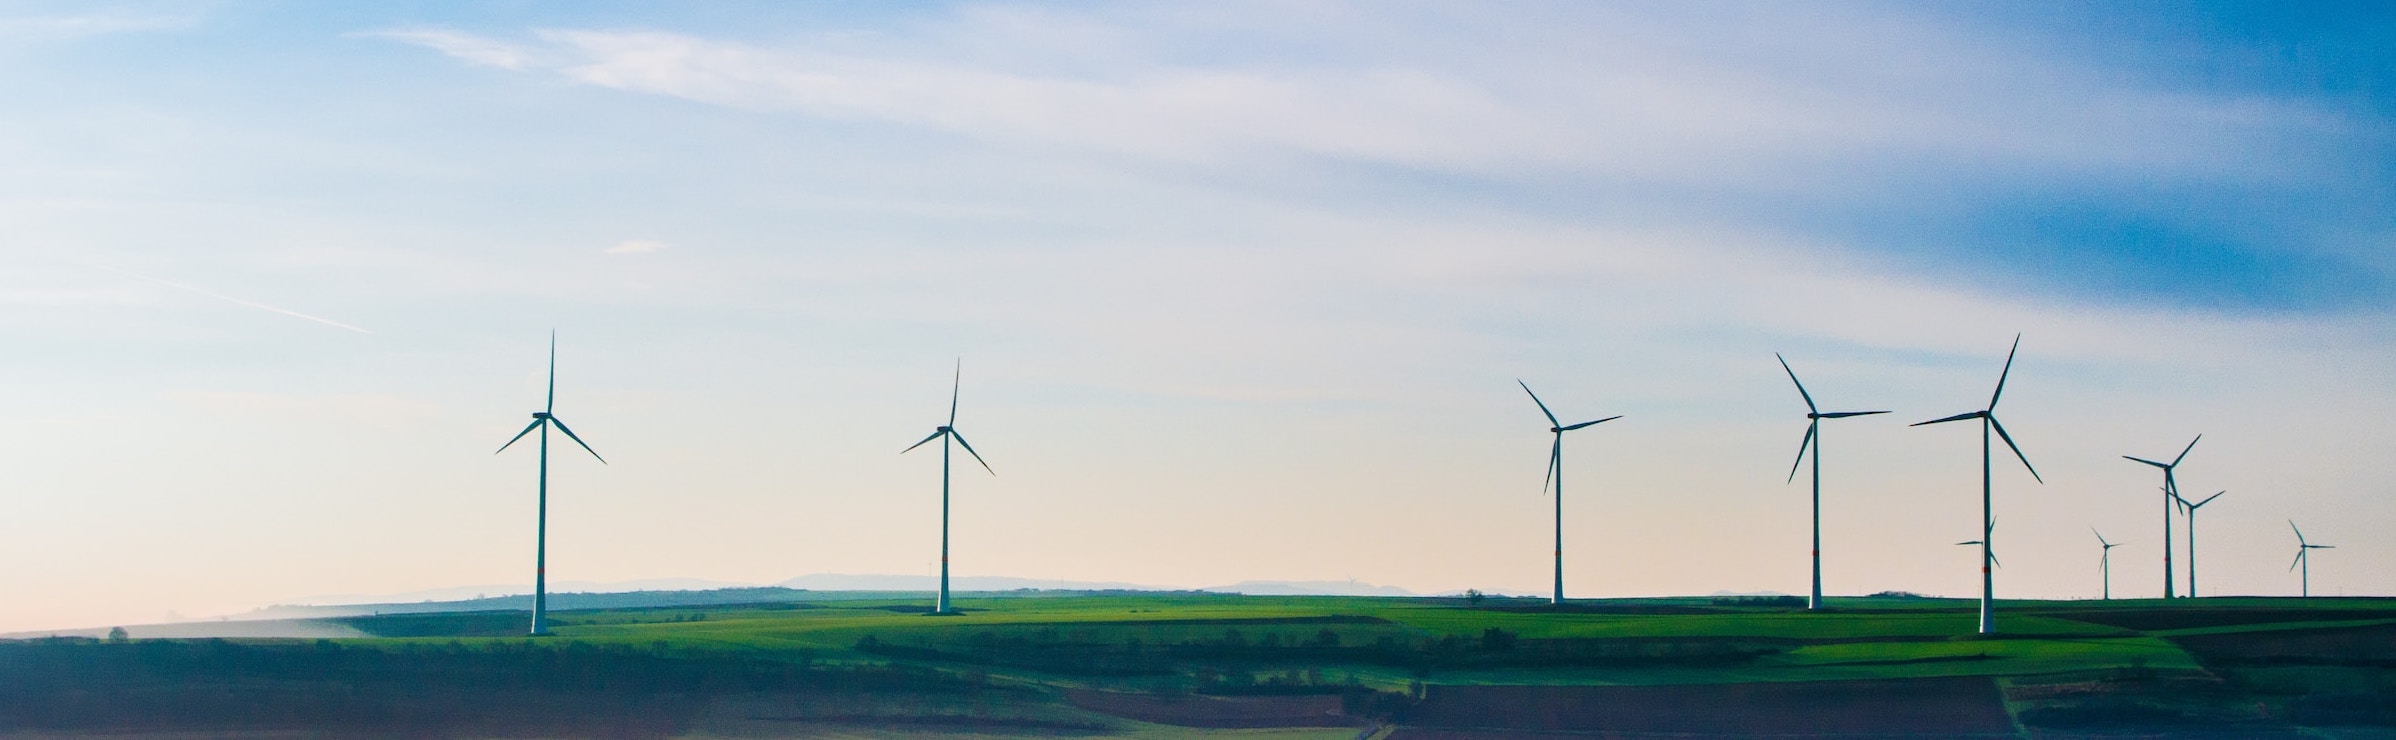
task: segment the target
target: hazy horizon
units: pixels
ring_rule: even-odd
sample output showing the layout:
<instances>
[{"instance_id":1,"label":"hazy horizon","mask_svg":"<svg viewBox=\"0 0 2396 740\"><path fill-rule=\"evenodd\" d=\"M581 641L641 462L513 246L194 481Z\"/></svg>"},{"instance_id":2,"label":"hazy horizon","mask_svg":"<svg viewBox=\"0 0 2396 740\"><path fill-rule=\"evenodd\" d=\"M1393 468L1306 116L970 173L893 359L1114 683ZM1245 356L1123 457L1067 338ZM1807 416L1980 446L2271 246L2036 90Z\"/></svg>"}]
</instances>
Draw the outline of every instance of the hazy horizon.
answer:
<instances>
[{"instance_id":1,"label":"hazy horizon","mask_svg":"<svg viewBox=\"0 0 2396 740\"><path fill-rule=\"evenodd\" d=\"M2098 592L2096 528L2113 541L2115 596L2159 596L2160 474L2120 456L2169 457L2202 432L2178 479L2191 498L2229 490L2197 517L2202 594L2295 594L2293 519L2316 543L2314 594L2388 594L2396 374L2396 22L2375 6L1734 4L1148 3L284 5L19 3L0 13L0 164L0 303L1 370L1 632L229 613L300 594L396 593L532 580L534 451L491 454L540 407L549 332L558 335L557 412L601 455L552 459L549 576L560 581L773 581L797 573L931 573L938 553L938 456L897 453L945 420L953 363L963 362L959 425L997 473L958 468L953 538L956 573L1192 588L1266 578L1544 594L1554 525L1539 482L1550 434L1518 378L1568 421L1625 416L1566 438L1566 582L1576 597L1806 591L1807 484L1786 482L1806 410L1772 355L1781 352L1824 408L1895 411L1823 425L1826 590L1975 594L1980 450L1969 425L1905 426L1983 407L2014 335L2023 335L2001 414L2046 484L2000 456L1994 475L1999 598L2078 598Z\"/></svg>"}]
</instances>

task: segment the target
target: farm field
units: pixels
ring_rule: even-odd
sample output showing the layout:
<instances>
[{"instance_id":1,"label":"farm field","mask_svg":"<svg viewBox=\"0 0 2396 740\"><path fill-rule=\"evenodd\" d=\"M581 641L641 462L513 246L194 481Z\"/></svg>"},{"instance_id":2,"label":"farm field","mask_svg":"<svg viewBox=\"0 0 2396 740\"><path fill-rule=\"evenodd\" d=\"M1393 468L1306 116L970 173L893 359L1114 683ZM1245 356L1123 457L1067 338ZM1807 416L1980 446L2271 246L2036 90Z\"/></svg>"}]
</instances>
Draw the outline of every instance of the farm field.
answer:
<instances>
[{"instance_id":1,"label":"farm field","mask_svg":"<svg viewBox=\"0 0 2396 740\"><path fill-rule=\"evenodd\" d=\"M761 604L552 612L555 637L525 638L523 612L418 613L322 620L365 637L310 640L47 639L0 642L0 729L28 737L204 732L214 738L299 731L324 736L548 737L1215 736L1244 737L1494 737L1581 733L1713 735L2079 736L2144 733L2386 737L2396 728L2396 599L2000 602L1999 636L1975 636L1971 601L1909 598L1837 598L1820 614L1768 600L1659 599L1589 600L1559 608L1530 600L1322 597L1110 592L1067 596L969 595L956 601L964 615L929 616L926 599L842 597Z\"/></svg>"}]
</instances>

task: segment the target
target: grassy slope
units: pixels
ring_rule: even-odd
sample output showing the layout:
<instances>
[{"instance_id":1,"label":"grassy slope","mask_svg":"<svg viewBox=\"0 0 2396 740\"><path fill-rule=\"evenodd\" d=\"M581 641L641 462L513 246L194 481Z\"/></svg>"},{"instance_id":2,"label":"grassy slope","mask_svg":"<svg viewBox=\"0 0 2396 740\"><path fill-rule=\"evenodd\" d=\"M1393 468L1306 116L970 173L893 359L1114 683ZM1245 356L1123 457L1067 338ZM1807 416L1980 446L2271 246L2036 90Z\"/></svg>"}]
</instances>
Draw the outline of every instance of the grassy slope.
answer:
<instances>
[{"instance_id":1,"label":"grassy slope","mask_svg":"<svg viewBox=\"0 0 2396 740\"><path fill-rule=\"evenodd\" d=\"M1590 609L1672 607L1700 613L1584 613L1466 608L1461 602L1386 598L1128 595L1033 599L996 597L959 599L968 616L938 618L889 610L917 605L911 601L853 601L795 610L713 610L701 621L684 621L701 612L689 609L571 613L559 616L560 635L585 640L771 653L801 651L817 659L879 659L853 650L866 635L893 645L966 650L971 639L1038 639L1155 645L1222 640L1231 629L1251 643L1271 638L1290 646L1329 630L1351 647L1386 639L1421 641L1453 636L1470 642L1492 627L1526 639L1773 640L1782 650L1742 665L1711 667L1516 667L1430 671L1363 663L1320 666L1385 686L1413 680L1460 683L1703 683L1965 675L2019 675L2130 667L2195 669L2195 661L2160 635L2072 619L2076 611L2250 608L2289 609L2289 600L2230 599L2190 606L2152 601L2012 603L1999 615L2003 636L1974 637L1972 606L1961 601L1840 599L1834 612L1707 606L1702 599L1591 603ZM2204 627L2199 630L2268 629L2361 621L2340 618L2342 612L2392 609L2396 602L2369 600L2319 600L2301 607L2322 616L2302 622ZM1268 623L1261 620L1333 617L1369 617L1379 623ZM1077 685L1082 679L995 668L993 673Z\"/></svg>"}]
</instances>

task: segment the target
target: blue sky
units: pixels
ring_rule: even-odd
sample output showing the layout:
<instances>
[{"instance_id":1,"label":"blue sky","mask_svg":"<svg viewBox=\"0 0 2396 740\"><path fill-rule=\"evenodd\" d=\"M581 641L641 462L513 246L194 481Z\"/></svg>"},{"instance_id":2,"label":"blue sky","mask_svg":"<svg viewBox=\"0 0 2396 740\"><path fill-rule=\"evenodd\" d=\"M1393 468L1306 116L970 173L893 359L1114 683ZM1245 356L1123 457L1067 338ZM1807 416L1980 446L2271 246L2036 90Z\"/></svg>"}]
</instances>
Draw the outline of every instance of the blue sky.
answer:
<instances>
[{"instance_id":1,"label":"blue sky","mask_svg":"<svg viewBox=\"0 0 2396 740\"><path fill-rule=\"evenodd\" d=\"M0 332L16 350L0 410L11 510L0 530L10 608L0 628L41 628L212 614L318 593L384 593L529 580L530 460L489 455L537 400L545 334L561 332L560 412L615 464L561 463L552 571L578 582L684 577L761 583L809 572L924 572L936 545L931 463L892 454L937 423L949 364L965 357L964 427L1002 475L960 484L960 572L1196 586L1250 579L1360 579L1421 590L1535 590L1545 579L1544 428L1512 381L1526 379L1566 415L1627 417L1571 441L1567 525L1574 592L1611 596L1803 588L1802 493L1781 483L1803 416L1770 353L1783 351L1825 403L1898 410L1831 430L1830 590L1968 593L1976 463L1967 435L1901 425L1974 407L2017 331L2026 335L2005 415L2049 483L1998 478L2008 594L2066 597L2093 591L2093 525L2142 563L2159 556L2151 475L2118 455L2163 455L2204 431L2184 483L2234 492L2206 512L2207 583L2242 593L2288 592L2286 518L2342 548L2315 569L2316 590L2371 591L2396 554L2369 544L2388 504L2393 195L2390 12L2373 6L1756 4L1112 4L124 4L30 4L0 9L0 245ZM2116 590L2157 590L2152 574L2123 566Z\"/></svg>"}]
</instances>

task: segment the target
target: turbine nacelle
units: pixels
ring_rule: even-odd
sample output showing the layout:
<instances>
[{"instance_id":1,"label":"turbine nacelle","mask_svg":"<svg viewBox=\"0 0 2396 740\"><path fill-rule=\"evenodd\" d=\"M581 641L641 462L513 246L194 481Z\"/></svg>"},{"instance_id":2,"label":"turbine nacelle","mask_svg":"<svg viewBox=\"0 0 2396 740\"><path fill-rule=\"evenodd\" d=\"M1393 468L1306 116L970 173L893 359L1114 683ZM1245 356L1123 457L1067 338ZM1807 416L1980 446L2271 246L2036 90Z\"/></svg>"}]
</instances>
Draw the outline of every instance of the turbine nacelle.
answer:
<instances>
[{"instance_id":1,"label":"turbine nacelle","mask_svg":"<svg viewBox=\"0 0 2396 740\"><path fill-rule=\"evenodd\" d=\"M1543 478L1542 493L1544 495L1549 484L1556 481L1559 474L1560 464L1562 434L1623 417L1618 415L1571 425L1562 425L1560 421L1536 394L1519 378L1518 383L1533 400L1551 424L1549 430L1555 437L1551 450L1547 472Z\"/></svg>"},{"instance_id":2,"label":"turbine nacelle","mask_svg":"<svg viewBox=\"0 0 2396 740\"><path fill-rule=\"evenodd\" d=\"M552 418L552 414L549 412L544 411L540 412L531 412L531 418L538 419L547 419Z\"/></svg>"}]
</instances>

